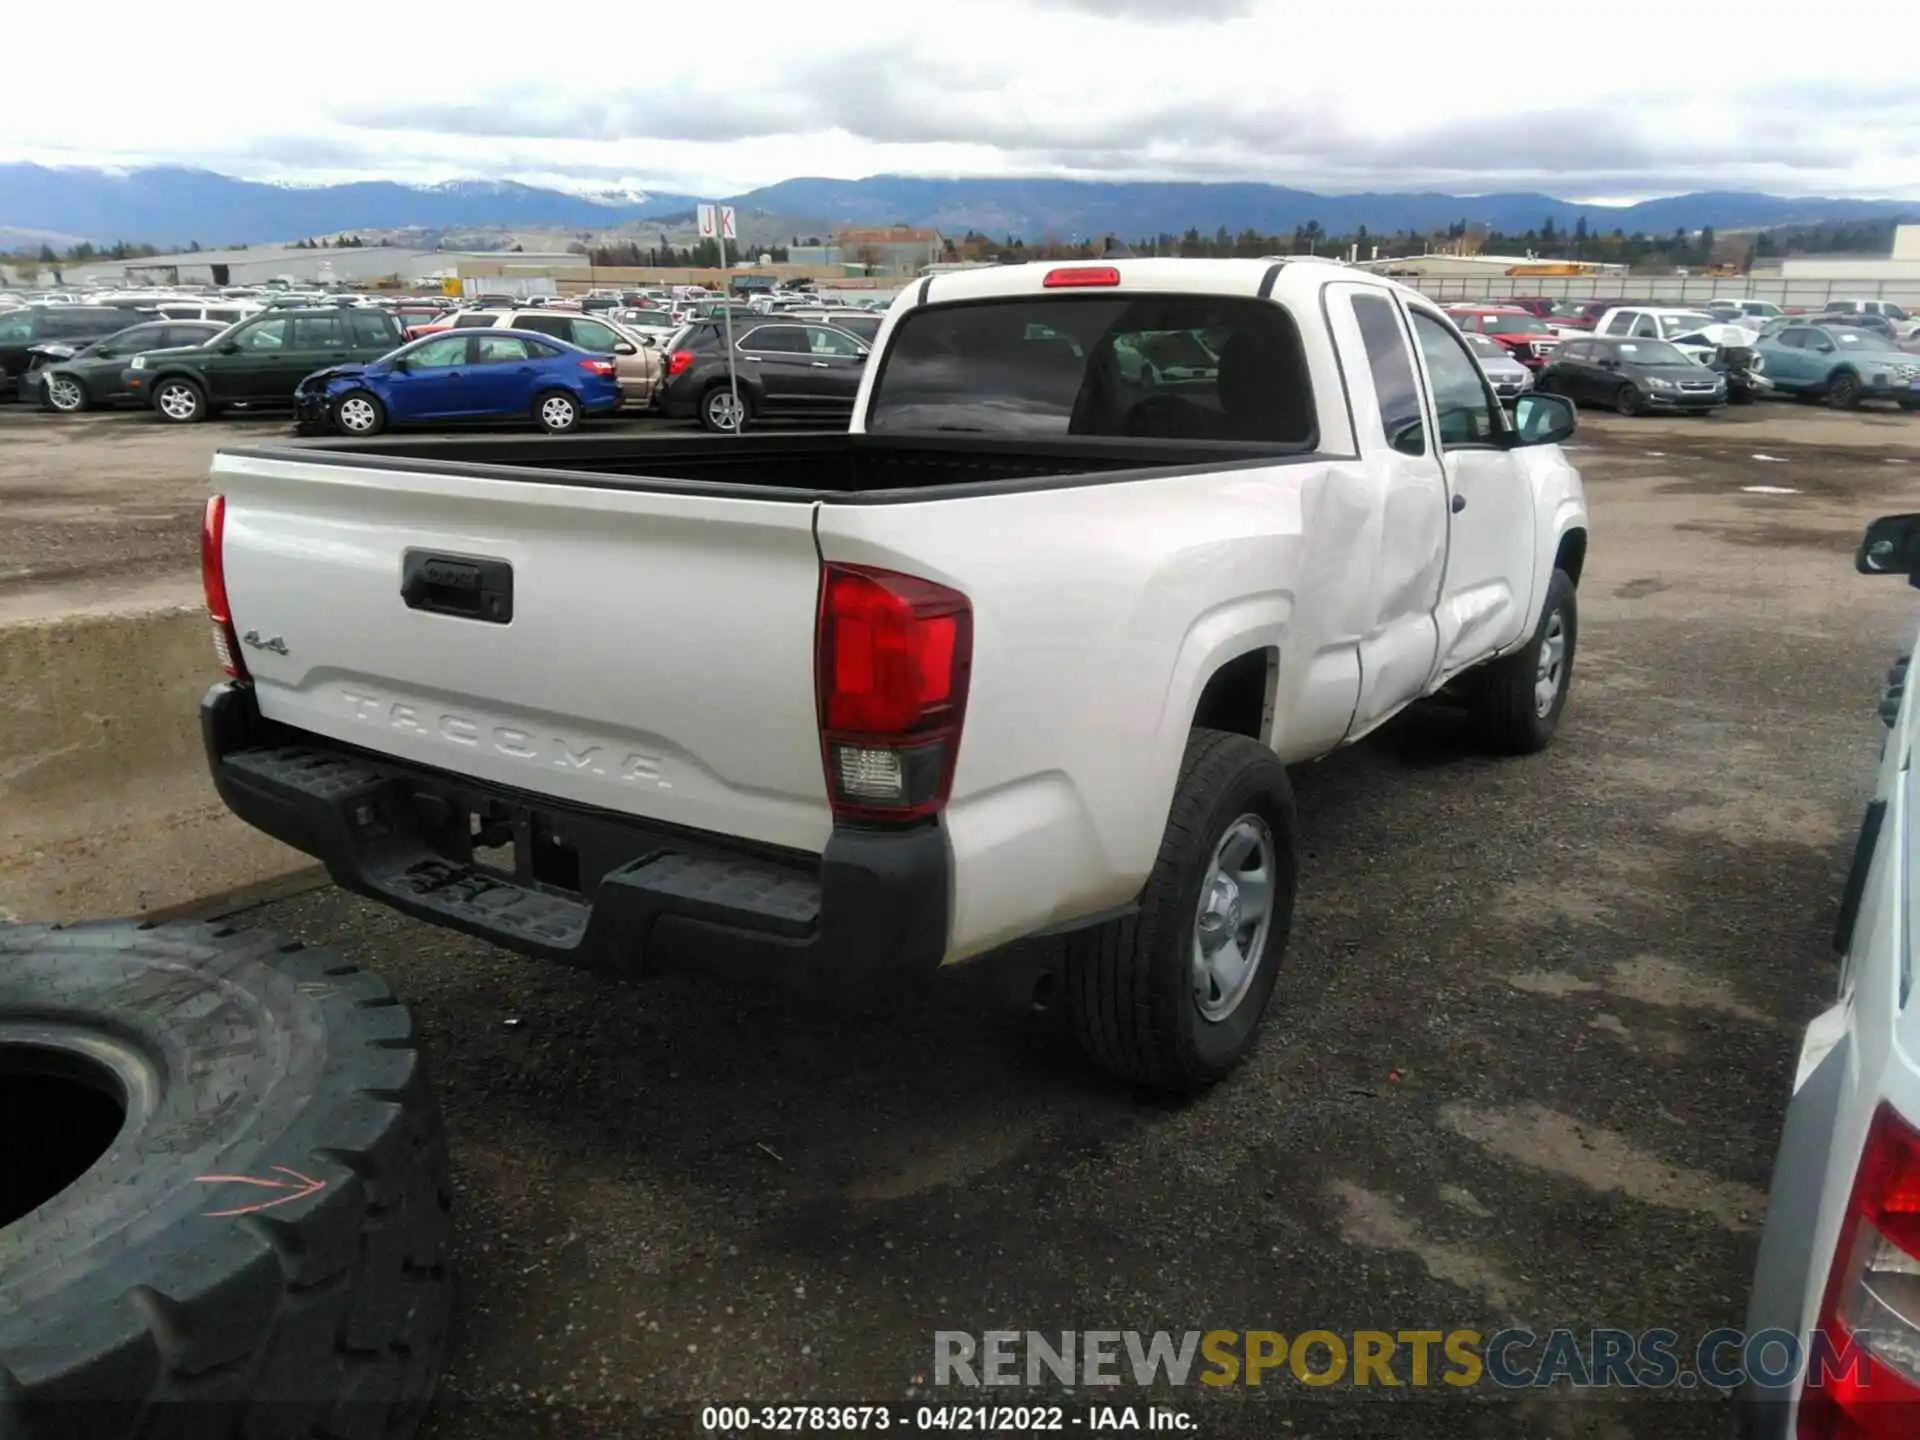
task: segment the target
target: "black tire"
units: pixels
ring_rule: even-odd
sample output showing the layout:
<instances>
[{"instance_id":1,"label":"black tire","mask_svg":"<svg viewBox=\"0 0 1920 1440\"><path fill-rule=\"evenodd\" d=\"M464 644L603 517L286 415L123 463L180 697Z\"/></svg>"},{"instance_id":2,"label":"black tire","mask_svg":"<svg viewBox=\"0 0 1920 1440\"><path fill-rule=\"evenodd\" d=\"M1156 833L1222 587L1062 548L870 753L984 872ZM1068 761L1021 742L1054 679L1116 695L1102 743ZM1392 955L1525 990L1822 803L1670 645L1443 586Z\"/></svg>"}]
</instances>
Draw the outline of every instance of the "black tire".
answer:
<instances>
[{"instance_id":1,"label":"black tire","mask_svg":"<svg viewBox=\"0 0 1920 1440\"><path fill-rule=\"evenodd\" d=\"M43 376L39 387L43 408L54 413L67 414L77 414L89 409L92 401L84 383L75 376ZM62 400L67 403L55 403L55 378L61 381Z\"/></svg>"},{"instance_id":2,"label":"black tire","mask_svg":"<svg viewBox=\"0 0 1920 1440\"><path fill-rule=\"evenodd\" d=\"M1614 396L1614 407L1618 413L1624 416L1634 416L1640 414L1642 409L1642 397L1637 387L1632 382L1625 382L1617 389Z\"/></svg>"},{"instance_id":3,"label":"black tire","mask_svg":"<svg viewBox=\"0 0 1920 1440\"><path fill-rule=\"evenodd\" d=\"M344 393L335 399L329 407L329 415L334 428L342 434L354 436L373 436L381 433L387 428L387 414L383 404L377 396L364 389L356 389ZM352 408L347 408L350 401L355 403ZM350 419L356 423L346 423Z\"/></svg>"},{"instance_id":4,"label":"black tire","mask_svg":"<svg viewBox=\"0 0 1920 1440\"><path fill-rule=\"evenodd\" d=\"M534 401L532 412L534 420L549 434L565 434L576 430L580 425L583 414L579 399L565 390L555 389L541 393Z\"/></svg>"},{"instance_id":5,"label":"black tire","mask_svg":"<svg viewBox=\"0 0 1920 1440\"><path fill-rule=\"evenodd\" d=\"M723 403L731 393L728 384L722 382L711 385L702 395L699 404L699 419L702 427L712 433L738 433L744 430L753 418L754 407L751 395L743 389L738 394L741 412L737 426L725 423L715 415L715 408Z\"/></svg>"},{"instance_id":6,"label":"black tire","mask_svg":"<svg viewBox=\"0 0 1920 1440\"><path fill-rule=\"evenodd\" d=\"M1729 391L1729 400L1732 405L1750 405L1756 403L1758 397L1756 393L1750 390L1742 389L1734 389Z\"/></svg>"},{"instance_id":7,"label":"black tire","mask_svg":"<svg viewBox=\"0 0 1920 1440\"><path fill-rule=\"evenodd\" d=\"M1490 747L1505 754L1532 754L1545 748L1553 738L1567 702L1577 650L1578 622L1575 584L1563 570L1553 570L1545 603L1531 640L1519 650L1468 674L1461 689L1479 730ZM1553 699L1543 714L1538 703L1536 687L1542 652L1550 643L1556 616L1559 620L1562 651Z\"/></svg>"},{"instance_id":8,"label":"black tire","mask_svg":"<svg viewBox=\"0 0 1920 1440\"><path fill-rule=\"evenodd\" d=\"M152 408L162 421L169 423L198 423L208 418L208 407L204 390L196 381L178 376L170 376L159 381L152 389Z\"/></svg>"},{"instance_id":9,"label":"black tire","mask_svg":"<svg viewBox=\"0 0 1920 1440\"><path fill-rule=\"evenodd\" d=\"M1899 408L1903 411L1910 413L1920 409L1920 400L1904 398L1897 401Z\"/></svg>"},{"instance_id":10,"label":"black tire","mask_svg":"<svg viewBox=\"0 0 1920 1440\"><path fill-rule=\"evenodd\" d=\"M444 1136L408 1014L380 979L328 952L220 927L112 922L71 928L0 926L0 1092L8 1133L8 1165L1 1177L0 1320L0 1435L102 1440L138 1435L404 1438L418 1426L438 1373L450 1310L448 1188Z\"/></svg>"},{"instance_id":11,"label":"black tire","mask_svg":"<svg viewBox=\"0 0 1920 1440\"><path fill-rule=\"evenodd\" d=\"M1077 1038L1090 1060L1114 1074L1171 1094L1195 1094L1220 1080L1252 1052L1279 973L1290 930L1297 873L1295 809L1286 770L1274 753L1250 737L1197 728L1189 738L1160 851L1133 916L1069 935L1063 948L1066 1004ZM1193 982L1193 946L1204 883L1217 847L1236 821L1250 814L1265 822L1273 844L1275 873L1271 919L1243 999L1218 1021L1202 1015Z\"/></svg>"},{"instance_id":12,"label":"black tire","mask_svg":"<svg viewBox=\"0 0 1920 1440\"><path fill-rule=\"evenodd\" d=\"M1825 398L1830 407L1839 410L1857 410L1861 403L1861 388L1858 376L1847 370L1840 370L1830 377L1826 385Z\"/></svg>"}]
</instances>

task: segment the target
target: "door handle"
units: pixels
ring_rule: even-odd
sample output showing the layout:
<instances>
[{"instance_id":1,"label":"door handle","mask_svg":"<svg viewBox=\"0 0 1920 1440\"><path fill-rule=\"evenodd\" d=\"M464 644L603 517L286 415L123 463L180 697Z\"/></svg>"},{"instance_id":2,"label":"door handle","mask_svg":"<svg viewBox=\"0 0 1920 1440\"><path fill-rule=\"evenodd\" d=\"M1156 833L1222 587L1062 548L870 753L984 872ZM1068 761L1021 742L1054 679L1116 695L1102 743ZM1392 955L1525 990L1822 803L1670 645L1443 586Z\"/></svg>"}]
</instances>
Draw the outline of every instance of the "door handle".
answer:
<instances>
[{"instance_id":1,"label":"door handle","mask_svg":"<svg viewBox=\"0 0 1920 1440\"><path fill-rule=\"evenodd\" d=\"M1464 510L1466 503L1466 499L1464 495L1457 493L1451 498L1450 508L1453 513L1457 514Z\"/></svg>"},{"instance_id":2,"label":"door handle","mask_svg":"<svg viewBox=\"0 0 1920 1440\"><path fill-rule=\"evenodd\" d=\"M829 362L822 360L816 360L812 362L812 368L830 368Z\"/></svg>"}]
</instances>

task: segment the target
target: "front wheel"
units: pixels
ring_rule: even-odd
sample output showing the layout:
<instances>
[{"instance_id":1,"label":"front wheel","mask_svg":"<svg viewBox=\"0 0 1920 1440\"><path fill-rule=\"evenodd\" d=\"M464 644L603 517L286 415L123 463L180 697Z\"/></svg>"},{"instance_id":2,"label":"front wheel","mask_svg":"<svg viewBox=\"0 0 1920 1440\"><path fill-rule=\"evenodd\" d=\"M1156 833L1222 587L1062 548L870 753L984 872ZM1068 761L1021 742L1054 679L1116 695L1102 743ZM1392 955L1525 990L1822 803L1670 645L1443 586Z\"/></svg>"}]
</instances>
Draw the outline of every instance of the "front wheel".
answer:
<instances>
[{"instance_id":1,"label":"front wheel","mask_svg":"<svg viewBox=\"0 0 1920 1440\"><path fill-rule=\"evenodd\" d=\"M1134 915L1068 936L1064 954L1067 1007L1081 1046L1091 1060L1116 1075L1174 1095L1195 1093L1219 1081L1251 1053L1274 990L1290 932L1297 872L1295 809L1286 770L1272 750L1246 736L1198 728L1189 737L1161 848Z\"/></svg>"},{"instance_id":2,"label":"front wheel","mask_svg":"<svg viewBox=\"0 0 1920 1440\"><path fill-rule=\"evenodd\" d=\"M565 434L577 428L581 419L581 409L577 400L565 392L556 390L544 393L536 400L534 410L535 417L544 430L551 434Z\"/></svg>"},{"instance_id":3,"label":"front wheel","mask_svg":"<svg viewBox=\"0 0 1920 1440\"><path fill-rule=\"evenodd\" d=\"M175 378L163 381L153 392L153 408L164 422L180 424L200 422L206 418L207 408L205 396L200 386L191 380Z\"/></svg>"},{"instance_id":4,"label":"front wheel","mask_svg":"<svg viewBox=\"0 0 1920 1440\"><path fill-rule=\"evenodd\" d=\"M1630 382L1621 385L1615 393L1614 402L1617 412L1624 416L1634 416L1641 412L1643 403L1641 393L1635 385Z\"/></svg>"},{"instance_id":5,"label":"front wheel","mask_svg":"<svg viewBox=\"0 0 1920 1440\"><path fill-rule=\"evenodd\" d=\"M336 399L330 408L335 428L345 434L356 436L374 436L386 428L386 417L384 408L378 398L367 391L354 390Z\"/></svg>"},{"instance_id":6,"label":"front wheel","mask_svg":"<svg viewBox=\"0 0 1920 1440\"><path fill-rule=\"evenodd\" d=\"M740 433L750 417L750 407L747 395L737 395L726 385L716 385L707 392L701 403L700 417L703 427L709 431L719 433Z\"/></svg>"},{"instance_id":7,"label":"front wheel","mask_svg":"<svg viewBox=\"0 0 1920 1440\"><path fill-rule=\"evenodd\" d=\"M1857 409L1861 402L1861 388L1859 378L1851 372L1842 371L1830 377L1827 387L1827 401L1832 408L1846 410Z\"/></svg>"},{"instance_id":8,"label":"front wheel","mask_svg":"<svg viewBox=\"0 0 1920 1440\"><path fill-rule=\"evenodd\" d=\"M1578 630L1576 591L1567 573L1554 569L1536 630L1527 645L1467 675L1464 689L1469 709L1489 746L1505 754L1527 754L1543 750L1553 738L1566 703L1572 677Z\"/></svg>"},{"instance_id":9,"label":"front wheel","mask_svg":"<svg viewBox=\"0 0 1920 1440\"><path fill-rule=\"evenodd\" d=\"M69 414L80 412L88 408L89 398L83 384L75 377L62 373L47 377L43 386L43 395L47 408L60 413Z\"/></svg>"}]
</instances>

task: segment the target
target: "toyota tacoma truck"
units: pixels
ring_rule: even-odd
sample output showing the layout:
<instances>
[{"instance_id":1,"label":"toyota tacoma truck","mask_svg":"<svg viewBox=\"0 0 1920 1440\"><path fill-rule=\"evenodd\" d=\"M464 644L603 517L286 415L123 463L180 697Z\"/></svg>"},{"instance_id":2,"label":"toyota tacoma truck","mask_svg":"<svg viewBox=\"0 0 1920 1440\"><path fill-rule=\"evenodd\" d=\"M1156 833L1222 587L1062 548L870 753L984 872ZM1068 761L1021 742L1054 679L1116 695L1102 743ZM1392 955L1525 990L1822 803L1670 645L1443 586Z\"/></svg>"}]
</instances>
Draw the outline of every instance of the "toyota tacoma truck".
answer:
<instances>
[{"instance_id":1,"label":"toyota tacoma truck","mask_svg":"<svg viewBox=\"0 0 1920 1440\"><path fill-rule=\"evenodd\" d=\"M1093 1060L1145 1085L1177 1093L1205 1088L1247 1055L1279 979L1293 911L1300 841L1286 767L1326 755L1443 687L1465 704L1491 748L1532 753L1549 744L1568 698L1589 522L1581 483L1559 445L1575 424L1565 399L1525 395L1506 412L1452 322L1414 290L1329 263L1164 259L1003 267L923 279L889 310L846 433L346 440L221 448L202 536L206 600L226 680L204 702L203 733L217 790L238 816L323 862L342 887L526 954L633 976L670 953L845 972L931 972L1043 934L1060 957L1055 987ZM1153 377L1122 359L1180 336L1214 361Z\"/></svg>"}]
</instances>

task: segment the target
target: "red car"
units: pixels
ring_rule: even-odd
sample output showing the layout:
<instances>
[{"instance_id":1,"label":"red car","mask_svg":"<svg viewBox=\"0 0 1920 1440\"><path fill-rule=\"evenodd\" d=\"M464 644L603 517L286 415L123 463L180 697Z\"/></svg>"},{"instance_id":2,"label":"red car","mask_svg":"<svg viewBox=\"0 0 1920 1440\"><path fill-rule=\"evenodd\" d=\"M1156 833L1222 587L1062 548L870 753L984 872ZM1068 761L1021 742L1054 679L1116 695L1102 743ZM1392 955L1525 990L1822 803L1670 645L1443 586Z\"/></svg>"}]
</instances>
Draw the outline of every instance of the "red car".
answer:
<instances>
[{"instance_id":1,"label":"red car","mask_svg":"<svg viewBox=\"0 0 1920 1440\"><path fill-rule=\"evenodd\" d=\"M1559 341L1545 320L1522 309L1512 306L1449 306L1447 312L1461 330L1483 333L1506 349L1513 358L1536 373L1546 365Z\"/></svg>"}]
</instances>

